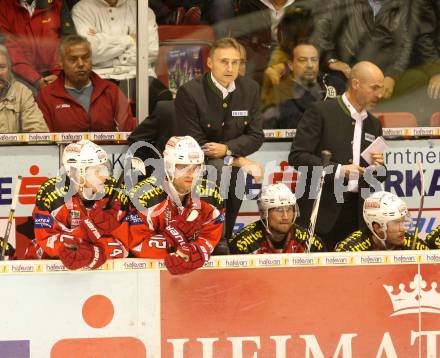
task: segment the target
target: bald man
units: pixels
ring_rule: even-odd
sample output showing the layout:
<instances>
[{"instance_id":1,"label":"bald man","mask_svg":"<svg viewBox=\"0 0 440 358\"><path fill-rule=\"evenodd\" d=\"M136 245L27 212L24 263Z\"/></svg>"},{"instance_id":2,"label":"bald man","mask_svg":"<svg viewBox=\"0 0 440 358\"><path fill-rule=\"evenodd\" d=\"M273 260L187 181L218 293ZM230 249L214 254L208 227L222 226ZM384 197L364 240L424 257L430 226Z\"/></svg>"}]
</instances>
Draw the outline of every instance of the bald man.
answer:
<instances>
[{"instance_id":1,"label":"bald man","mask_svg":"<svg viewBox=\"0 0 440 358\"><path fill-rule=\"evenodd\" d=\"M298 201L301 215L298 221L301 226L308 227L316 190L316 173L312 181L313 167L322 166L321 152L326 149L332 153L322 193L315 230L317 235L321 237L327 246L327 251L332 251L337 243L352 231L366 226L362 215L363 199L361 195L361 188L369 188L374 181L363 175L369 165L360 155L376 138L382 135L382 129L379 120L367 111L372 109L383 95L384 87L384 76L381 70L375 65L369 62L364 61L355 65L352 69L348 83L348 89L342 96L322 102L315 103L307 110L299 123L289 156L289 164L297 168L303 166L307 167L307 174L302 175L300 180L305 182L305 193ZM383 162L383 153L373 152L372 157L373 165L382 166ZM385 179L383 166L380 176L374 175L376 184Z\"/></svg>"}]
</instances>

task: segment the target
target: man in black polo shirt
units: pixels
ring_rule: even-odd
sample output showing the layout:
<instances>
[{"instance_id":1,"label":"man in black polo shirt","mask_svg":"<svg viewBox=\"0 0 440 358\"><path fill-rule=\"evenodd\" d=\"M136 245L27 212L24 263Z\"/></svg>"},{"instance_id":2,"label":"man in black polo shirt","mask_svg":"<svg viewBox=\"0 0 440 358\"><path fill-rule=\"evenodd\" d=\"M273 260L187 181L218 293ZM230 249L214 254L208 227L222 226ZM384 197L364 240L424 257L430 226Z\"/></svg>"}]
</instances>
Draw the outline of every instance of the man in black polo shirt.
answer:
<instances>
[{"instance_id":1,"label":"man in black polo shirt","mask_svg":"<svg viewBox=\"0 0 440 358\"><path fill-rule=\"evenodd\" d=\"M258 150L264 141L264 137L259 109L259 86L255 81L239 76L240 56L240 45L234 38L224 38L215 42L210 51L207 63L210 71L202 77L188 82L178 89L175 103L176 109L176 116L181 132L196 139L201 146L207 158L207 164L214 166L217 170L217 180L220 181L221 172L226 179L229 175L224 169L231 169L230 185L227 191L225 188L225 179L220 187L224 194L227 194L226 208L225 229L224 237L231 237L234 224L241 205L242 195L235 195L235 187L242 188L244 184L244 176L239 173L239 167L243 167L244 171L249 173L249 167L259 171L258 165L245 157ZM217 253L227 253L227 246L224 239L218 244ZM261 173L251 172L257 178Z\"/></svg>"}]
</instances>

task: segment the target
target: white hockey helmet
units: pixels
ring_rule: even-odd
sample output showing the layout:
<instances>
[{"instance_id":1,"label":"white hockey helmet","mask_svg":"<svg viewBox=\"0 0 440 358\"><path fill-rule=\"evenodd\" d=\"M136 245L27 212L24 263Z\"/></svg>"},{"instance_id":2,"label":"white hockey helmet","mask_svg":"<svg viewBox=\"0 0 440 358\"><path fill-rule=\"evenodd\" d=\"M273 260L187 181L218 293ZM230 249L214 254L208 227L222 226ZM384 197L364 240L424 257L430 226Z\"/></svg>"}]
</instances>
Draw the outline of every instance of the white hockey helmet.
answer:
<instances>
[{"instance_id":1,"label":"white hockey helmet","mask_svg":"<svg viewBox=\"0 0 440 358\"><path fill-rule=\"evenodd\" d=\"M385 244L387 236L387 224L392 221L404 218L406 220L411 221L407 205L404 201L392 193L384 191L380 191L374 193L364 201L363 210L363 216L366 223L371 232L378 238L385 248ZM384 238L380 238L375 232L373 227L373 223L379 224L384 234Z\"/></svg>"},{"instance_id":2,"label":"white hockey helmet","mask_svg":"<svg viewBox=\"0 0 440 358\"><path fill-rule=\"evenodd\" d=\"M75 143L71 143L64 149L62 161L63 161L63 165L68 175L72 175L72 169L75 169L81 175L86 175L86 168L100 165L104 165L108 166L108 156L106 152L99 146L92 142L88 140L82 140Z\"/></svg>"},{"instance_id":3,"label":"white hockey helmet","mask_svg":"<svg viewBox=\"0 0 440 358\"><path fill-rule=\"evenodd\" d=\"M265 225L267 230L269 231L268 224L268 211L273 208L276 208L286 206L293 206L295 210L295 213L292 224L296 219L299 214L299 209L297 205L297 200L295 194L283 183L279 183L275 184L271 184L262 188L260 195L257 201L258 206L263 224Z\"/></svg>"},{"instance_id":4,"label":"white hockey helmet","mask_svg":"<svg viewBox=\"0 0 440 358\"><path fill-rule=\"evenodd\" d=\"M79 191L86 200L94 200L105 194L105 187L103 179L111 175L111 165L108 159L107 153L99 146L88 140L82 140L78 142L70 144L64 149L62 161L67 174L71 180L79 186Z\"/></svg>"},{"instance_id":5,"label":"white hockey helmet","mask_svg":"<svg viewBox=\"0 0 440 358\"><path fill-rule=\"evenodd\" d=\"M164 154L165 172L170 182L172 182L174 178L177 164L188 165L194 164L197 165L202 165L204 162L204 153L195 139L190 136L173 136L168 141L165 147Z\"/></svg>"}]
</instances>

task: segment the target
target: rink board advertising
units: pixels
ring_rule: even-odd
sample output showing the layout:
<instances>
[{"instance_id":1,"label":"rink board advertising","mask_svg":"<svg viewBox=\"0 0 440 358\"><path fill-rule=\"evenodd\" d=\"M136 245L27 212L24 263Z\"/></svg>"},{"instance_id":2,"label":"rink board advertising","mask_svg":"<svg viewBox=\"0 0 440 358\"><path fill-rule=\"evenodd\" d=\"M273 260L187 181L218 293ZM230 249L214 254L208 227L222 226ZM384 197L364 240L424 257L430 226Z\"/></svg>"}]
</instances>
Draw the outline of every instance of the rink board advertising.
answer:
<instances>
[{"instance_id":1,"label":"rink board advertising","mask_svg":"<svg viewBox=\"0 0 440 358\"><path fill-rule=\"evenodd\" d=\"M129 259L107 262L101 270L90 272L67 272L59 261L21 261L0 263L0 278L2 285L2 296L5 306L0 327L0 357L28 358L41 357L168 357L176 358L273 357L436 357L440 350L438 343L440 332L440 301L438 265L440 255L438 251L413 255L403 251L394 253L334 254L235 256L213 258L204 268L190 274L174 277L164 270L162 262L137 259Z\"/></svg>"}]
</instances>

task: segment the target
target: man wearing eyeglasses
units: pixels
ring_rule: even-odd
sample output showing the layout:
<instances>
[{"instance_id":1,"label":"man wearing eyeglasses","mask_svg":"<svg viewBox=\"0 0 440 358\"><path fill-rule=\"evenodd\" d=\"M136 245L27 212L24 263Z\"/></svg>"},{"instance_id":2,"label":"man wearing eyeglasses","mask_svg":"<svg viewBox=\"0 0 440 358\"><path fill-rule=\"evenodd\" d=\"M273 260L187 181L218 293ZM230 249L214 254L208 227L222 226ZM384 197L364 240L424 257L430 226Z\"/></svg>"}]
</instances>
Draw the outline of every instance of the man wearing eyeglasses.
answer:
<instances>
[{"instance_id":1,"label":"man wearing eyeglasses","mask_svg":"<svg viewBox=\"0 0 440 358\"><path fill-rule=\"evenodd\" d=\"M215 253L224 254L229 253L225 239L231 236L233 229L241 204L245 181L244 174L239 172L240 167L258 179L262 171L258 164L245 158L259 149L264 140L261 118L259 110L259 85L254 81L239 75L241 59L240 45L234 38L223 38L214 43L209 54L207 65L210 70L203 77L191 80L179 88L176 97L176 115L182 134L189 135L196 139L204 151L208 166L212 165L217 171L217 181L223 194L227 198L224 236ZM220 183L221 175L226 169L231 172L230 180L224 180ZM225 173L224 178L229 177L229 173Z\"/></svg>"}]
</instances>

